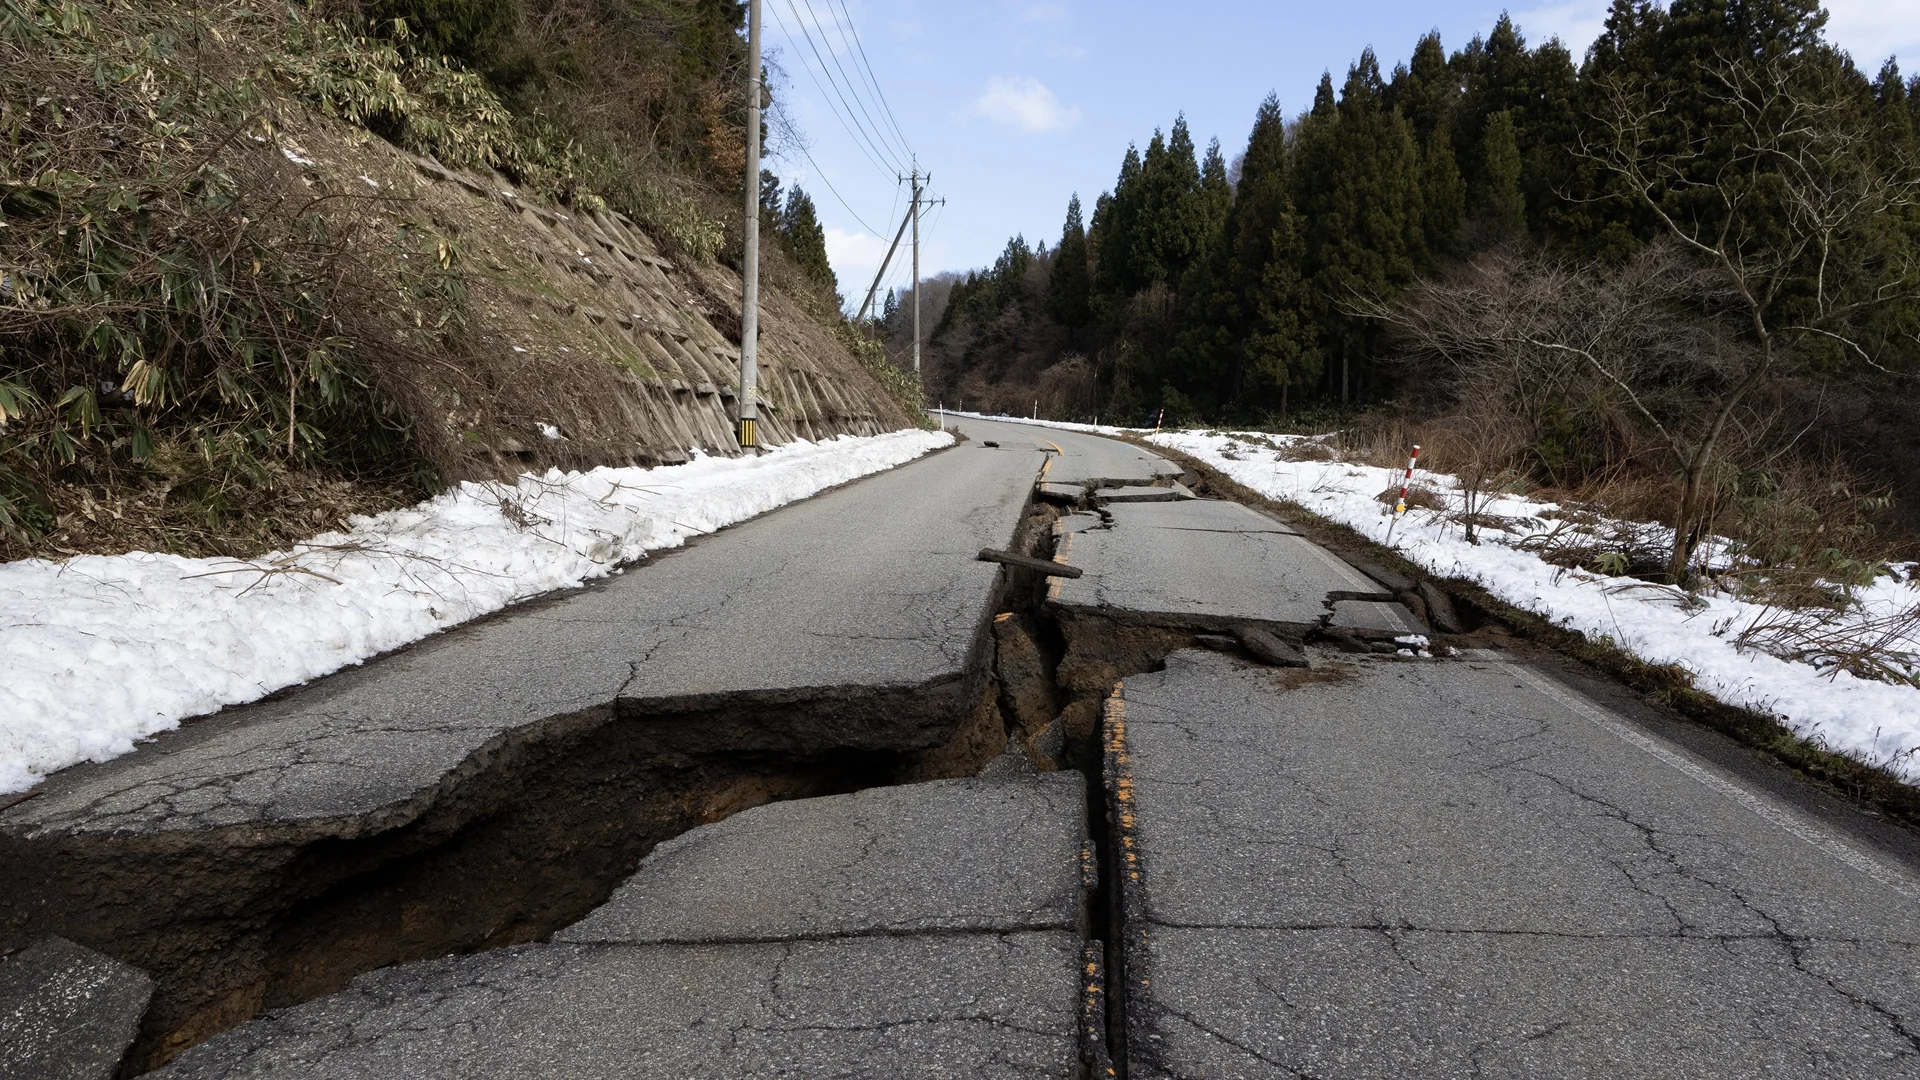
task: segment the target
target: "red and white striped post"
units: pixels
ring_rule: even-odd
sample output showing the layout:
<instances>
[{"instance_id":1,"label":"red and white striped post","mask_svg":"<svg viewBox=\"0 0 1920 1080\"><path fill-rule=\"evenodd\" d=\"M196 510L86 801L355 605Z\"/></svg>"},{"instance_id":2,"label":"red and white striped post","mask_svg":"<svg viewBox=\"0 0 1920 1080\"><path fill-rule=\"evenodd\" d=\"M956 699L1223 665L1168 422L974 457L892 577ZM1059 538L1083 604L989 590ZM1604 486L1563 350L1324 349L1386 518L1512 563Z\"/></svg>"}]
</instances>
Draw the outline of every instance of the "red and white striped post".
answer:
<instances>
[{"instance_id":1,"label":"red and white striped post","mask_svg":"<svg viewBox=\"0 0 1920 1080\"><path fill-rule=\"evenodd\" d=\"M1156 422L1154 432L1156 434L1160 433L1165 411L1163 406L1156 415Z\"/></svg>"},{"instance_id":2,"label":"red and white striped post","mask_svg":"<svg viewBox=\"0 0 1920 1080\"><path fill-rule=\"evenodd\" d=\"M1411 479L1421 447L1416 444L1412 449L1394 512L1396 519L1406 512L1406 500Z\"/></svg>"}]
</instances>

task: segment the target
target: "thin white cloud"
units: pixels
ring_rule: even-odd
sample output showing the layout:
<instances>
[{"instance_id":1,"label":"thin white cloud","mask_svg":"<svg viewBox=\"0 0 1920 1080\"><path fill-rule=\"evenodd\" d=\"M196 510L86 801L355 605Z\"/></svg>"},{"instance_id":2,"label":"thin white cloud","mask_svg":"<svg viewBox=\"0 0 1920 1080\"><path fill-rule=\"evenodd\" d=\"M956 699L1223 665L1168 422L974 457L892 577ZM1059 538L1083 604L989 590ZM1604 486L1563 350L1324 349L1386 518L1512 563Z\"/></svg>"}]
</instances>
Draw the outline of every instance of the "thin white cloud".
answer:
<instances>
[{"instance_id":1,"label":"thin white cloud","mask_svg":"<svg viewBox=\"0 0 1920 1080\"><path fill-rule=\"evenodd\" d=\"M1013 126L1030 133L1042 133L1064 129L1077 123L1080 118L1080 108L1063 106L1052 91L1032 76L992 76L973 106L974 114L987 120Z\"/></svg>"},{"instance_id":2,"label":"thin white cloud","mask_svg":"<svg viewBox=\"0 0 1920 1080\"><path fill-rule=\"evenodd\" d=\"M1609 4L1592 0L1575 0L1571 2L1548 5L1512 13L1512 18L1531 46L1537 46L1557 36L1578 62L1587 48L1602 33Z\"/></svg>"},{"instance_id":3,"label":"thin white cloud","mask_svg":"<svg viewBox=\"0 0 1920 1080\"><path fill-rule=\"evenodd\" d=\"M858 304L856 293L862 298L887 249L888 243L864 231L850 231L828 226L824 231L829 261L840 283L840 291Z\"/></svg>"}]
</instances>

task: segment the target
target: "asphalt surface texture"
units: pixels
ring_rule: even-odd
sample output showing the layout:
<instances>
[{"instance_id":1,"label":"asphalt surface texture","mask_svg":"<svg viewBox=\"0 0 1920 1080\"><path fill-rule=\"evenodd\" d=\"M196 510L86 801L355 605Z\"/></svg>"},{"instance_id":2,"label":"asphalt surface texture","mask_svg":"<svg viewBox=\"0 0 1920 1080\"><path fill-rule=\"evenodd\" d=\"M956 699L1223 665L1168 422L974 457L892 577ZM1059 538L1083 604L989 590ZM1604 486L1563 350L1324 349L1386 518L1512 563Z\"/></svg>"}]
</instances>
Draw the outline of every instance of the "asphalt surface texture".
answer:
<instances>
[{"instance_id":1,"label":"asphalt surface texture","mask_svg":"<svg viewBox=\"0 0 1920 1080\"><path fill-rule=\"evenodd\" d=\"M468 625L263 704L228 711L104 764L77 766L47 779L36 797L0 814L0 829L28 835L56 832L162 832L351 817L394 806L433 788L500 733L551 717L621 702L807 688L909 688L959 676L988 607L997 567L974 560L978 549L1009 542L1043 461L1032 449L990 450L975 443L948 450L758 518L639 564L609 581Z\"/></svg>"},{"instance_id":2,"label":"asphalt surface texture","mask_svg":"<svg viewBox=\"0 0 1920 1080\"><path fill-rule=\"evenodd\" d=\"M696 830L657 849L609 904L549 943L377 970L342 993L262 1017L197 1047L153 1076L177 1080L251 1077L299 1080L468 1076L714 1078L904 1077L1067 1078L1079 1067L1085 798L1078 774L932 782L766 806Z\"/></svg>"},{"instance_id":3,"label":"asphalt surface texture","mask_svg":"<svg viewBox=\"0 0 1920 1080\"><path fill-rule=\"evenodd\" d=\"M1285 525L1241 504L1216 500L1183 500L1171 502L1109 504L1096 514L1074 513L1057 525L1056 558L1085 572L1083 577L1061 581L1052 597L1063 605L1088 609L1272 623L1299 634L1331 620L1339 627L1413 634L1425 629L1398 603L1329 606L1329 595L1338 592L1380 594L1381 586Z\"/></svg>"},{"instance_id":4,"label":"asphalt surface texture","mask_svg":"<svg viewBox=\"0 0 1920 1080\"><path fill-rule=\"evenodd\" d=\"M555 937L561 941L646 943L785 940L835 935L972 931L1084 930L1088 920L1081 863L1088 840L1085 823L1086 789L1081 774L1061 772L1018 778L969 778L874 789L838 797L799 800L751 809L659 845L605 905Z\"/></svg>"},{"instance_id":5,"label":"asphalt surface texture","mask_svg":"<svg viewBox=\"0 0 1920 1080\"><path fill-rule=\"evenodd\" d=\"M1211 653L1178 652L1161 672L1127 678L1117 713L1129 766L1140 880L1127 900L1130 1077L1911 1077L1920 1074L1920 887L1912 866L1825 828L1782 800L1535 671L1483 655L1433 661L1316 655L1314 672L1282 674Z\"/></svg>"},{"instance_id":6,"label":"asphalt surface texture","mask_svg":"<svg viewBox=\"0 0 1920 1080\"><path fill-rule=\"evenodd\" d=\"M48 937L0 961L0 1077L40 1080L112 1080L152 996L153 982L143 971L58 937Z\"/></svg>"}]
</instances>

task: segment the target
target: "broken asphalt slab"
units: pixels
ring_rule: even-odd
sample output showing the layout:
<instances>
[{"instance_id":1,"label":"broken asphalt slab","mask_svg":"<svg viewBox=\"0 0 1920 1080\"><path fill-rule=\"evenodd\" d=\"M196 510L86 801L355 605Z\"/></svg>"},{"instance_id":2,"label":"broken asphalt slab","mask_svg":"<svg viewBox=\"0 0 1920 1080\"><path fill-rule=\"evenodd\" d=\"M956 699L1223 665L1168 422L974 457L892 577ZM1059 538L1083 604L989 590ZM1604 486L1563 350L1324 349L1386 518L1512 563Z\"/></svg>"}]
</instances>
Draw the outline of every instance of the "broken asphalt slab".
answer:
<instances>
[{"instance_id":1,"label":"broken asphalt slab","mask_svg":"<svg viewBox=\"0 0 1920 1080\"><path fill-rule=\"evenodd\" d=\"M545 944L382 970L361 978L347 991L250 1022L189 1052L159 1077L181 1078L515 1075L567 1077L1069 1077L1079 1067L1085 891L1085 783L1077 773L929 782L759 807L662 844L605 906Z\"/></svg>"},{"instance_id":2,"label":"broken asphalt slab","mask_svg":"<svg viewBox=\"0 0 1920 1080\"><path fill-rule=\"evenodd\" d=\"M268 701L191 724L116 761L64 770L0 816L0 946L55 932L154 971L160 984L137 1055L151 1063L258 1010L339 987L356 971L453 948L522 941L580 917L657 841L741 805L832 788L845 775L945 743L963 718L970 683L985 678L981 649L1002 570L974 559L979 548L1010 543L1043 457L962 445L723 531L579 591L529 603Z\"/></svg>"},{"instance_id":3,"label":"broken asphalt slab","mask_svg":"<svg viewBox=\"0 0 1920 1080\"><path fill-rule=\"evenodd\" d=\"M579 923L559 932L554 940L571 942L682 943L779 940L849 934L1047 930L1081 931L1085 922L1086 790L1080 773L1057 772L1002 779L970 778L873 789L841 796L784 802L747 810L659 845L607 902Z\"/></svg>"},{"instance_id":4,"label":"broken asphalt slab","mask_svg":"<svg viewBox=\"0 0 1920 1080\"><path fill-rule=\"evenodd\" d=\"M1380 591L1370 579L1285 525L1237 502L1195 500L1163 503L1121 503L1103 507L1099 514L1068 514L1056 527L1056 557L1084 570L1081 579L1061 582L1050 597L1062 606L1092 611L1127 613L1220 626L1249 621L1275 625L1296 638L1326 623L1330 593ZM1354 608L1351 613L1334 610L1336 625L1389 633L1419 632L1421 626L1398 604L1387 610Z\"/></svg>"},{"instance_id":5,"label":"broken asphalt slab","mask_svg":"<svg viewBox=\"0 0 1920 1080\"><path fill-rule=\"evenodd\" d=\"M136 1035L152 994L153 982L144 972L58 937L49 937L0 960L0 1076L36 1080L112 1080Z\"/></svg>"},{"instance_id":6,"label":"broken asphalt slab","mask_svg":"<svg viewBox=\"0 0 1920 1080\"><path fill-rule=\"evenodd\" d=\"M1195 499L1194 493L1177 480L1165 486L1128 485L1096 488L1089 497L1095 505L1105 505L1117 503L1168 502Z\"/></svg>"},{"instance_id":7,"label":"broken asphalt slab","mask_svg":"<svg viewBox=\"0 0 1920 1080\"><path fill-rule=\"evenodd\" d=\"M1251 669L1214 653L1182 652L1162 672L1130 677L1108 712L1110 748L1117 745L1136 862L1124 901L1131 1076L1336 1077L1431 1075L1614 1077L1907 1077L1920 1061L1920 890L1908 867L1850 846L1782 805L1536 673L1502 662L1319 658L1313 675Z\"/></svg>"},{"instance_id":8,"label":"broken asphalt slab","mask_svg":"<svg viewBox=\"0 0 1920 1080\"><path fill-rule=\"evenodd\" d=\"M543 719L614 704L800 690L904 690L961 677L988 606L997 570L974 559L981 546L1005 546L1015 529L1038 458L962 446L767 515L650 561L594 588L528 605L301 689L282 700L230 711L224 722L193 726L106 764L76 767L48 779L35 798L0 815L0 830L29 837L54 832L155 832L338 818L391 810L434 787L497 735ZM930 739L922 723L873 731L868 741L892 748ZM762 738L783 743L797 736L768 730Z\"/></svg>"}]
</instances>

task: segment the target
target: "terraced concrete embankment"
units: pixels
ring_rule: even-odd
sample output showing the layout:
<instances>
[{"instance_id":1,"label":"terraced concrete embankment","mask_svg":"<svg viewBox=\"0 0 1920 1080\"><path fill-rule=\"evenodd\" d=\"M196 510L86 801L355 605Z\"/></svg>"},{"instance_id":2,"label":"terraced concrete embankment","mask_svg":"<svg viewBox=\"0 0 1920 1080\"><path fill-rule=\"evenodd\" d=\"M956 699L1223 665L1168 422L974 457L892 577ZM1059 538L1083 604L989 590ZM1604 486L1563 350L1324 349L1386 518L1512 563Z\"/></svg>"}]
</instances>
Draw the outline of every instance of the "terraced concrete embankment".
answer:
<instances>
[{"instance_id":1,"label":"terraced concrete embankment","mask_svg":"<svg viewBox=\"0 0 1920 1080\"><path fill-rule=\"evenodd\" d=\"M363 130L311 115L288 115L279 134L314 198L312 208L344 236L359 228L384 234L398 227L440 239L465 288L463 349L427 375L434 413L413 418L420 438L453 479L485 477L532 468L675 463L687 460L690 447L728 456L739 452L732 429L737 411L741 277L724 265L675 253L619 213L551 207L495 171L452 168L399 149ZM761 291L759 359L760 435L765 444L896 430L914 423L909 410L830 330L832 321L770 287ZM542 423L565 438L545 436Z\"/></svg>"},{"instance_id":2,"label":"terraced concrete embankment","mask_svg":"<svg viewBox=\"0 0 1920 1080\"><path fill-rule=\"evenodd\" d=\"M895 779L971 773L1005 742L991 707L990 651L979 648L1005 585L994 566L973 559L980 547L1014 544L1041 459L1036 452L961 446L725 531L590 588L529 604L263 703L191 724L116 761L64 770L0 816L0 949L57 934L150 972L158 984L130 1068L149 1067L258 1012L342 988L355 974L393 962L537 939L593 909L657 841L768 799L846 791Z\"/></svg>"}]
</instances>

